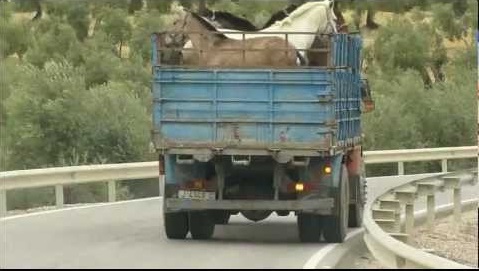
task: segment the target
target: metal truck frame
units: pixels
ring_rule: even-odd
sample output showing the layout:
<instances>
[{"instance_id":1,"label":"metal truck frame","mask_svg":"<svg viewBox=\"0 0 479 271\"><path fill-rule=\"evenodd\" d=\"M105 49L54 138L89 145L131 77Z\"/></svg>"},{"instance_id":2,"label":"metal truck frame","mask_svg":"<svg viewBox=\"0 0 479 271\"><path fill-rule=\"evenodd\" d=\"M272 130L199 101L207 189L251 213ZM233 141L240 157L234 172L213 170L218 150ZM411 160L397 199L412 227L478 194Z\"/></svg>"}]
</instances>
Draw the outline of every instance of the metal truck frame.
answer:
<instances>
[{"instance_id":1,"label":"metal truck frame","mask_svg":"<svg viewBox=\"0 0 479 271\"><path fill-rule=\"evenodd\" d=\"M164 33L154 33L152 37L153 88L154 118L153 140L159 155L160 173L166 176L162 186L164 226L166 236L171 239L185 239L189 232L193 239L210 239L216 224L228 224L230 215L239 213L253 221L265 219L273 212L280 216L286 216L293 212L297 215L299 238L302 242L318 242L322 235L327 242L343 242L348 226L357 228L361 225L364 200L365 182L362 158L360 117L363 99L372 102L367 84L360 76L360 61L361 39L355 34L330 35L328 47L319 49L328 59L328 67L299 67L291 69L239 69L188 67L162 61L165 51L181 52L181 48L165 48Z\"/></svg>"}]
</instances>

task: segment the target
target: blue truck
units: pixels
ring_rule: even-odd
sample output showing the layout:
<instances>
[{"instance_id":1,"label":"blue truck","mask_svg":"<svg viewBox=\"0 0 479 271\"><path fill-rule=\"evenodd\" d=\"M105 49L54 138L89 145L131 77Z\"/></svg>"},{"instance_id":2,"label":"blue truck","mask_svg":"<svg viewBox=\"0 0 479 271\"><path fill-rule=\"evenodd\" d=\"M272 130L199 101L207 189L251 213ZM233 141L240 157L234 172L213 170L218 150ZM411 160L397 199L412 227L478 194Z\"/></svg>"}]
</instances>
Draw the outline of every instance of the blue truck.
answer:
<instances>
[{"instance_id":1,"label":"blue truck","mask_svg":"<svg viewBox=\"0 0 479 271\"><path fill-rule=\"evenodd\" d=\"M153 142L159 155L160 173L165 175L161 190L163 198L164 231L169 239L185 239L190 232L193 239L207 239L213 236L215 225L227 224L231 215L240 213L249 220L260 221L275 213L279 216L297 215L299 239L303 242L318 242L322 235L326 242L343 242L348 228L361 226L364 199L365 178L363 172L361 141L361 115L366 94L364 81L361 77L360 57L362 42L358 34L337 34L329 36L330 44L328 67L297 67L285 69L209 68L164 65L161 61L161 33L154 33L152 37Z\"/></svg>"}]
</instances>

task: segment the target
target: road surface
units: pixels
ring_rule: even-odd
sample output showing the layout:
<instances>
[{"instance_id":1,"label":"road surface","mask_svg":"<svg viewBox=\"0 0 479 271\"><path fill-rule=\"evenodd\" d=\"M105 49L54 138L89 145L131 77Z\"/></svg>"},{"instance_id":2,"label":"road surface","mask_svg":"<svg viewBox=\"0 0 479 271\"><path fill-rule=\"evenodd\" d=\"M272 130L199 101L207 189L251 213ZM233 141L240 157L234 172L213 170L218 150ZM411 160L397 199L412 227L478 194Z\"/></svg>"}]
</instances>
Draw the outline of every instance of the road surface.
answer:
<instances>
[{"instance_id":1,"label":"road surface","mask_svg":"<svg viewBox=\"0 0 479 271\"><path fill-rule=\"evenodd\" d=\"M302 268L329 245L324 243L314 244L305 244L299 243L295 216L282 217L272 216L266 220L256 223L248 221L240 215L232 216L230 225L217 226L212 240L198 241L190 239L179 241L166 239L162 224L160 199L156 198L130 202L41 213L0 220L0 267L5 268ZM401 183L419 176L403 176L399 177L368 178L368 194L380 193L393 184ZM464 191L464 198L477 197L477 188ZM449 196L443 195L437 199L439 204L449 202Z\"/></svg>"}]
</instances>

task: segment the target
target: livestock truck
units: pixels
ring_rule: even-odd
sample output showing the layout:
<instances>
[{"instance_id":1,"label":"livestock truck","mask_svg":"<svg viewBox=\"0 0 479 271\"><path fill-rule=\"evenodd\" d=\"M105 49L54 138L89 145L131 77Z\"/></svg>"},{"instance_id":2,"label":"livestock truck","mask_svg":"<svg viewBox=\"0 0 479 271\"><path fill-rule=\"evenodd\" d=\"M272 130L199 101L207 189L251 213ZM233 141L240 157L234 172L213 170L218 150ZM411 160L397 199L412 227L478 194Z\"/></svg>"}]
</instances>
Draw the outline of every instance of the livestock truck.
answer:
<instances>
[{"instance_id":1,"label":"livestock truck","mask_svg":"<svg viewBox=\"0 0 479 271\"><path fill-rule=\"evenodd\" d=\"M361 113L364 109L363 101L370 97L360 71L361 37L355 34L337 34L328 36L328 49L323 50L327 58L327 67L257 68L216 68L170 65L162 61L164 40L163 33L154 33L152 37L153 142L158 153L160 173L165 178L160 188L163 198L164 231L169 239L185 239L189 232L193 239L210 239L217 224L228 224L230 216L240 213L250 221L260 221L275 213L279 216L296 215L299 239L303 242L318 242L322 234L326 242L343 242L348 228L361 226L365 188L362 157Z\"/></svg>"}]
</instances>

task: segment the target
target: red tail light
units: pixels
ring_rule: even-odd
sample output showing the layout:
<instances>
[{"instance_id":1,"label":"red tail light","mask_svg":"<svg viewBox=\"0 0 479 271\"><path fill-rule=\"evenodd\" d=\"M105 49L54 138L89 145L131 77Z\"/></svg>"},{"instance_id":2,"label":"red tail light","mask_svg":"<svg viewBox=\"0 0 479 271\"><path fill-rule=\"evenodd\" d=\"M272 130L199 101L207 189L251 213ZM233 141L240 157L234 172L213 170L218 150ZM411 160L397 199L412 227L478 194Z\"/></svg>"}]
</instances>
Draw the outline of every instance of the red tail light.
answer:
<instances>
[{"instance_id":1,"label":"red tail light","mask_svg":"<svg viewBox=\"0 0 479 271\"><path fill-rule=\"evenodd\" d=\"M308 183L299 182L295 182L293 183L289 183L288 186L288 192L294 192L301 193L313 191L319 189L319 183L315 182L314 183L306 182Z\"/></svg>"}]
</instances>

